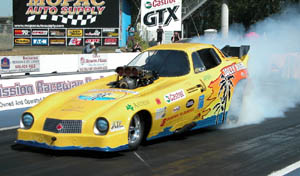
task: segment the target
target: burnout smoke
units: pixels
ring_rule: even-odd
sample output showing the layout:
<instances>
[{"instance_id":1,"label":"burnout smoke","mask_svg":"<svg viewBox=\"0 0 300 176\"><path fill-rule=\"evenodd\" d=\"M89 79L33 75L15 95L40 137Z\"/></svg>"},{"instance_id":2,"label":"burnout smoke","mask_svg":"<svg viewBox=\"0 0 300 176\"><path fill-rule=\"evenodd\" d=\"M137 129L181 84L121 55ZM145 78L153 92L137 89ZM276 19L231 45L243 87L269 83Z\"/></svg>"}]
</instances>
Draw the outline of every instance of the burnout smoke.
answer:
<instances>
[{"instance_id":1,"label":"burnout smoke","mask_svg":"<svg viewBox=\"0 0 300 176\"><path fill-rule=\"evenodd\" d=\"M241 35L241 31L245 30L239 25L233 25L227 41L212 41L195 38L193 42L198 42L213 43L220 48L227 44L237 46L248 44L251 46L249 53L250 57L248 65L249 79L238 86L234 93L234 98L228 116L236 116L240 118L236 124L226 124L227 128L259 123L268 118L283 117L285 112L290 108L295 107L300 101L300 39L300 16L299 5L295 8L291 7L254 25L249 31L254 32L252 37L245 37L245 35ZM221 39L221 36L216 37Z\"/></svg>"}]
</instances>

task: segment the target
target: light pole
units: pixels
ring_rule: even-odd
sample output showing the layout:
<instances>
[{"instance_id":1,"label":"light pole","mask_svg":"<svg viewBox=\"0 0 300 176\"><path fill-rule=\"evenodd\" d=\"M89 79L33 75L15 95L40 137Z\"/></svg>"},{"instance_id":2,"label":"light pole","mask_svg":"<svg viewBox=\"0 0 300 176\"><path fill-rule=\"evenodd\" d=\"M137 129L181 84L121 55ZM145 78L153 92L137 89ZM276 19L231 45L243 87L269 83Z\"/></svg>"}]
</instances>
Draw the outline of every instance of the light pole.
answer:
<instances>
[{"instance_id":1,"label":"light pole","mask_svg":"<svg viewBox=\"0 0 300 176\"><path fill-rule=\"evenodd\" d=\"M228 2L227 0L223 0L221 14L221 25L222 37L224 38L228 38L229 26L229 13Z\"/></svg>"}]
</instances>

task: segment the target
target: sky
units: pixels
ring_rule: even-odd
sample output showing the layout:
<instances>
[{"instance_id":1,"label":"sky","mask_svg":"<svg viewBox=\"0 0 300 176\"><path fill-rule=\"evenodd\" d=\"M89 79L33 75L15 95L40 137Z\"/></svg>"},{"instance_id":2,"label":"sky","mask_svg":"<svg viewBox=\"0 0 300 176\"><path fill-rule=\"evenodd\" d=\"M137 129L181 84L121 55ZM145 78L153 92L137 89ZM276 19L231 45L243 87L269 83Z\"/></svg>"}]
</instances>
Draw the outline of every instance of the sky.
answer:
<instances>
[{"instance_id":1,"label":"sky","mask_svg":"<svg viewBox=\"0 0 300 176\"><path fill-rule=\"evenodd\" d=\"M1 0L0 13L0 17L3 17L12 16L12 1L14 0Z\"/></svg>"}]
</instances>

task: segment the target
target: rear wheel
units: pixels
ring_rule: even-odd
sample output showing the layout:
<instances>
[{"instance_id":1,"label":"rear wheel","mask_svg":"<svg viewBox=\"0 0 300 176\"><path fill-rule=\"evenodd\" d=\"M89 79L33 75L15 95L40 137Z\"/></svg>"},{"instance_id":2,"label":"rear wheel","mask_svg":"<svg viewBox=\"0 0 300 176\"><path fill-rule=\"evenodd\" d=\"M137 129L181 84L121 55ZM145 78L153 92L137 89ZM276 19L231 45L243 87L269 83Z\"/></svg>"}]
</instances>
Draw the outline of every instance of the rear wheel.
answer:
<instances>
[{"instance_id":1,"label":"rear wheel","mask_svg":"<svg viewBox=\"0 0 300 176\"><path fill-rule=\"evenodd\" d=\"M227 123L231 124L235 124L238 123L239 119L240 115L241 116L243 105L243 101L245 94L247 86L247 84L248 80L246 79L242 80L237 84L237 85L234 91L233 97L232 98L230 108L227 117Z\"/></svg>"},{"instance_id":2,"label":"rear wheel","mask_svg":"<svg viewBox=\"0 0 300 176\"><path fill-rule=\"evenodd\" d=\"M128 141L129 149L133 150L138 148L142 140L144 131L144 123L141 118L137 113L136 116L135 114L131 120L128 131Z\"/></svg>"}]
</instances>

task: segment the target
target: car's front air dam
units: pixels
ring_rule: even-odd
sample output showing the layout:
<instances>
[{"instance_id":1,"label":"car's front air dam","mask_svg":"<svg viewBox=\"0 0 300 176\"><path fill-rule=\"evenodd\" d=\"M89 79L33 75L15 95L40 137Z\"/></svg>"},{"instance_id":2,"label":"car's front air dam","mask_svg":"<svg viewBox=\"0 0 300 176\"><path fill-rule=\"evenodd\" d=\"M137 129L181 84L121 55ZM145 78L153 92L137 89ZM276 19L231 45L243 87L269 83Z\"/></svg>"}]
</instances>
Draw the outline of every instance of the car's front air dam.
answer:
<instances>
[{"instance_id":1,"label":"car's front air dam","mask_svg":"<svg viewBox=\"0 0 300 176\"><path fill-rule=\"evenodd\" d=\"M124 132L113 135L105 136L92 135L74 134L60 134L48 132L40 131L36 132L36 131L22 129L18 129L17 139L16 143L19 144L36 147L57 150L93 150L109 152L124 150L128 149L128 142L127 133Z\"/></svg>"}]
</instances>

